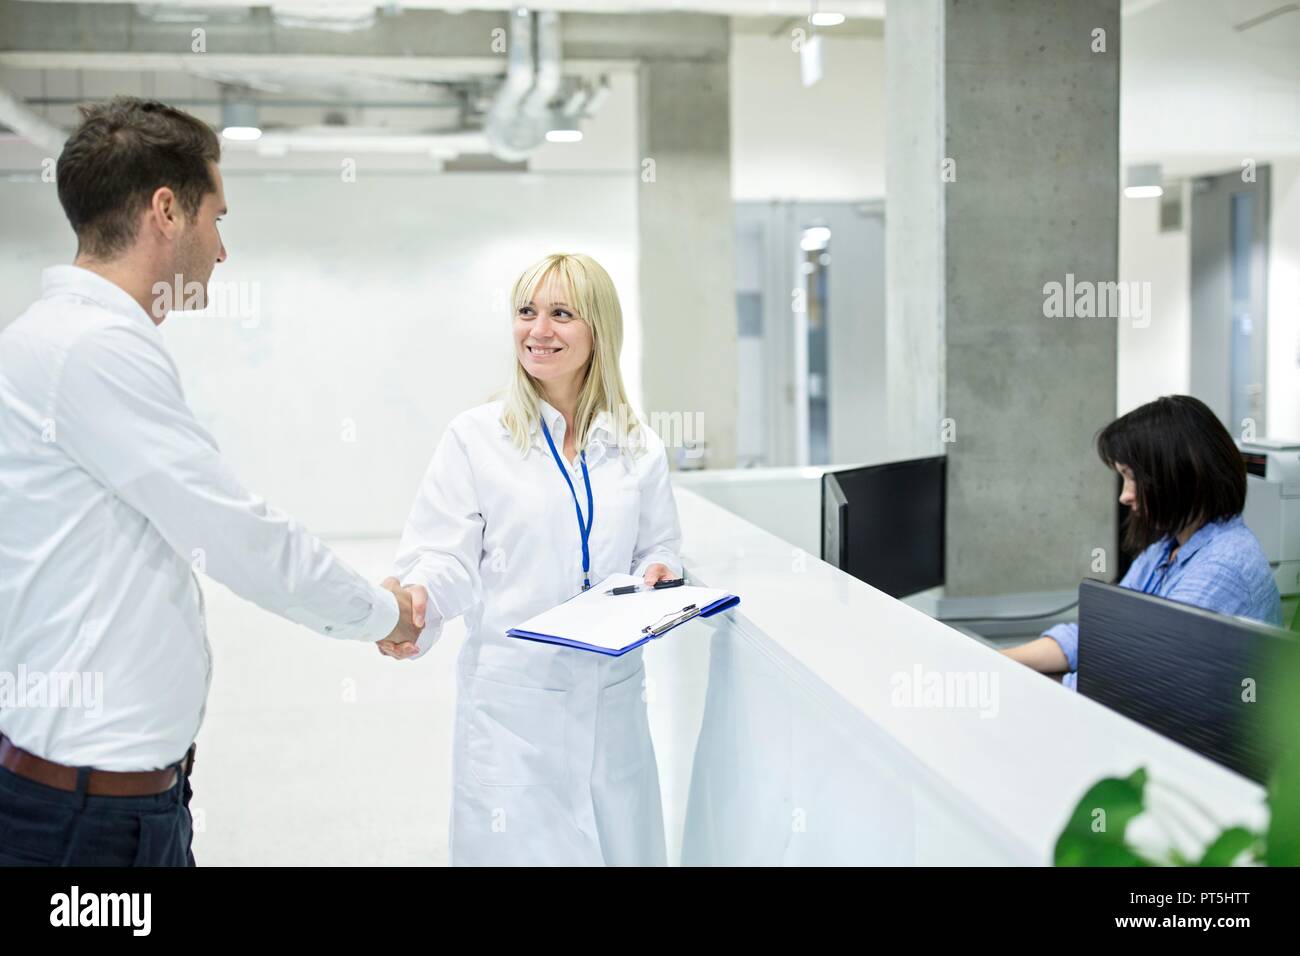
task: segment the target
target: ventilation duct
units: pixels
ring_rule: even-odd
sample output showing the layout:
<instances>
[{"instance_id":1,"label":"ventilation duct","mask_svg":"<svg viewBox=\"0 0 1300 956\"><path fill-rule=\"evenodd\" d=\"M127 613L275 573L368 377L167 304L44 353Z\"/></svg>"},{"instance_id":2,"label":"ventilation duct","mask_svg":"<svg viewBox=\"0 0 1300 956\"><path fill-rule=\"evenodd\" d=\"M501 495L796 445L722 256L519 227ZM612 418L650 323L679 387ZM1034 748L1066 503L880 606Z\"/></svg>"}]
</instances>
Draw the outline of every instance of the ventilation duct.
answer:
<instances>
[{"instance_id":1,"label":"ventilation duct","mask_svg":"<svg viewBox=\"0 0 1300 956\"><path fill-rule=\"evenodd\" d=\"M561 45L558 13L551 11L534 14L522 8L511 13L508 62L506 78L488 113L484 130L493 153L502 160L516 162L524 159L544 141L551 126L550 104L561 89Z\"/></svg>"}]
</instances>

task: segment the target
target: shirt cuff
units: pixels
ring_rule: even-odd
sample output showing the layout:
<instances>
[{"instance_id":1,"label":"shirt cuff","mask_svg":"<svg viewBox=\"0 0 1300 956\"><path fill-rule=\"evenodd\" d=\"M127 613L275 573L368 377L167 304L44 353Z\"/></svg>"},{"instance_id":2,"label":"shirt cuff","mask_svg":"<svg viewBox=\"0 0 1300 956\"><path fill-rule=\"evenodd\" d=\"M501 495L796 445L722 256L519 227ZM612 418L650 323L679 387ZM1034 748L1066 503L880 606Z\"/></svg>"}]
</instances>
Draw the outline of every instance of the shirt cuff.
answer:
<instances>
[{"instance_id":1,"label":"shirt cuff","mask_svg":"<svg viewBox=\"0 0 1300 956\"><path fill-rule=\"evenodd\" d=\"M1062 679L1062 685L1072 691L1077 692L1077 671L1072 671L1065 674Z\"/></svg>"},{"instance_id":2,"label":"shirt cuff","mask_svg":"<svg viewBox=\"0 0 1300 956\"><path fill-rule=\"evenodd\" d=\"M387 638L399 622L399 609L395 596L385 588L375 585L370 613L355 629L348 629L350 633L335 629L335 636L374 642Z\"/></svg>"}]
</instances>

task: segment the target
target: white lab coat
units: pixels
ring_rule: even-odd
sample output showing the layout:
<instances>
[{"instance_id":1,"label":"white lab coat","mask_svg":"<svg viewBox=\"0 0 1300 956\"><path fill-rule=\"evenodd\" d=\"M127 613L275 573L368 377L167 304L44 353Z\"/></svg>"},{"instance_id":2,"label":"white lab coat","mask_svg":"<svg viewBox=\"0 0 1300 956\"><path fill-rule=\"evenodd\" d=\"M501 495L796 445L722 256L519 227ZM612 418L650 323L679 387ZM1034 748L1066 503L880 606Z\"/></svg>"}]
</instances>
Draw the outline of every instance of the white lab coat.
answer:
<instances>
[{"instance_id":1,"label":"white lab coat","mask_svg":"<svg viewBox=\"0 0 1300 956\"><path fill-rule=\"evenodd\" d=\"M538 427L528 454L521 457L500 419L503 403L493 401L454 418L438 444L402 536L394 570L404 585L423 584L430 598L427 626L419 646L426 651L446 620L465 614L468 636L458 661L458 692L454 733L451 853L453 865L663 865L665 850L658 776L643 697L644 671L640 648L619 658L506 637L506 630L576 594L582 583L580 539L573 498ZM652 563L663 563L680 575L680 527L662 442L646 427L646 451L638 458L618 446L611 415L601 412L591 428L585 452L595 506L589 545L592 585L611 573L642 573ZM544 401L540 406L561 457L566 427L561 413ZM569 470L585 518L586 496L579 457Z\"/></svg>"}]
</instances>

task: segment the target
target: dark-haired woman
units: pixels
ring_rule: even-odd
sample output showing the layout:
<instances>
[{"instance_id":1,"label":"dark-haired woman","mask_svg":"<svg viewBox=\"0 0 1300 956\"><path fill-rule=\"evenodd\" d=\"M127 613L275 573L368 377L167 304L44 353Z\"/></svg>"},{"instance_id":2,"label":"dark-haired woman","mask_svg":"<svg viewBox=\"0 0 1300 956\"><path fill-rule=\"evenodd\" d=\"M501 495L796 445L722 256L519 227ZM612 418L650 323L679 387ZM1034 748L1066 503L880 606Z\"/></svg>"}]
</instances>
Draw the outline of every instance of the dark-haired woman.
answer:
<instances>
[{"instance_id":1,"label":"dark-haired woman","mask_svg":"<svg viewBox=\"0 0 1300 956\"><path fill-rule=\"evenodd\" d=\"M1246 493L1246 473L1243 459L1227 431L1206 405L1191 396L1168 396L1139 407L1109 424L1097 437L1097 449L1102 461L1124 479L1119 502L1131 509L1125 527L1124 549L1138 554L1119 586L1222 613L1281 625L1280 598L1268 561L1258 540L1241 519ZM1073 689L1077 670L1078 627L1073 622L1055 625L1039 638L1003 653L1043 673L1064 674L1062 682Z\"/></svg>"}]
</instances>

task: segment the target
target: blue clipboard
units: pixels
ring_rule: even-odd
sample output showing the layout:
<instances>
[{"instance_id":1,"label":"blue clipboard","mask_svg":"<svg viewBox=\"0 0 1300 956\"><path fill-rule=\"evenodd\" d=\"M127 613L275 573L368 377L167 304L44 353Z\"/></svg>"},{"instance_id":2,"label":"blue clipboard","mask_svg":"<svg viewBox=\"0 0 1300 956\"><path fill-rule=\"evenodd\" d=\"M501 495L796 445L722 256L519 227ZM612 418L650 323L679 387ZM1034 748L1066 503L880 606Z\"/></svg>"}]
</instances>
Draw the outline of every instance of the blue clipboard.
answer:
<instances>
[{"instance_id":1,"label":"blue clipboard","mask_svg":"<svg viewBox=\"0 0 1300 956\"><path fill-rule=\"evenodd\" d=\"M568 647L615 657L621 656L667 633L679 625L696 618L707 618L738 605L741 599L735 595L727 595L703 607L665 623L662 627L655 627L651 633L643 633L635 636L633 642L621 648L611 648L593 645L561 636L513 628L506 632L509 637Z\"/></svg>"}]
</instances>

